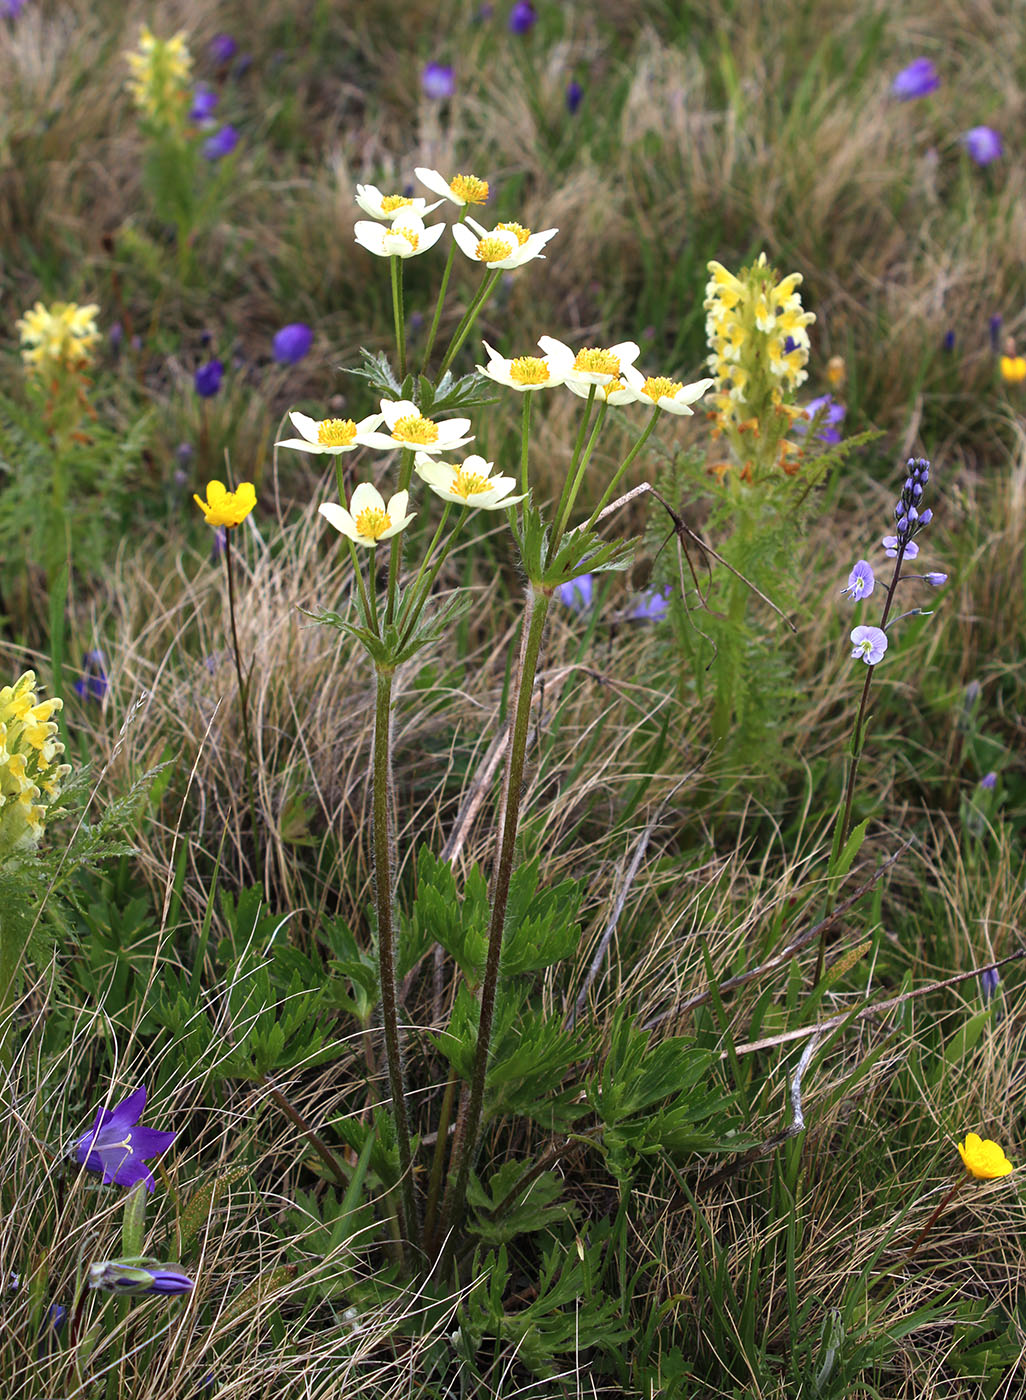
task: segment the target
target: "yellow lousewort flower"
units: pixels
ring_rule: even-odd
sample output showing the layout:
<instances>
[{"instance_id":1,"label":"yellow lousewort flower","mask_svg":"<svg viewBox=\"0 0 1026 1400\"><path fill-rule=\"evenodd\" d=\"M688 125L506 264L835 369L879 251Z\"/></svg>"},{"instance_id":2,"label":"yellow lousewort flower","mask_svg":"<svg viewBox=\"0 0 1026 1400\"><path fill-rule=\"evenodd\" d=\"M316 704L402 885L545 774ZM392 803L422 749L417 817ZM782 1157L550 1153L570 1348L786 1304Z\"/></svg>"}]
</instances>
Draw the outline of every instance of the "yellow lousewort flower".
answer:
<instances>
[{"instance_id":1,"label":"yellow lousewort flower","mask_svg":"<svg viewBox=\"0 0 1026 1400\"><path fill-rule=\"evenodd\" d=\"M1009 1175L1014 1169L1001 1147L991 1140L984 1140L974 1133L968 1133L964 1142L957 1144L958 1151L968 1172L977 1179L993 1179Z\"/></svg>"},{"instance_id":2,"label":"yellow lousewort flower","mask_svg":"<svg viewBox=\"0 0 1026 1400\"><path fill-rule=\"evenodd\" d=\"M0 688L0 862L16 851L32 847L39 842L47 815L56 815L62 780L71 771L70 765L54 762L64 751L64 746L55 737L59 728L52 716L64 706L61 699L40 700L35 690L35 674L28 670L13 684Z\"/></svg>"},{"instance_id":3,"label":"yellow lousewort flower","mask_svg":"<svg viewBox=\"0 0 1026 1400\"><path fill-rule=\"evenodd\" d=\"M138 50L125 54L131 73L127 85L139 110L155 123L165 127L182 128L186 122L189 104L192 60L186 44L184 30L165 40L158 40L145 25L141 31Z\"/></svg>"},{"instance_id":4,"label":"yellow lousewort flower","mask_svg":"<svg viewBox=\"0 0 1026 1400\"><path fill-rule=\"evenodd\" d=\"M220 480L212 480L208 482L206 502L194 493L194 500L203 512L207 523L213 526L231 528L239 525L255 507L256 501L255 487L250 483L244 482L233 492L229 492Z\"/></svg>"},{"instance_id":5,"label":"yellow lousewort flower","mask_svg":"<svg viewBox=\"0 0 1026 1400\"><path fill-rule=\"evenodd\" d=\"M55 372L81 370L91 362L93 348L100 337L95 320L99 307L94 304L79 306L74 303L57 302L48 308L39 301L15 323L20 334L22 358L28 372L41 375L51 375Z\"/></svg>"}]
</instances>

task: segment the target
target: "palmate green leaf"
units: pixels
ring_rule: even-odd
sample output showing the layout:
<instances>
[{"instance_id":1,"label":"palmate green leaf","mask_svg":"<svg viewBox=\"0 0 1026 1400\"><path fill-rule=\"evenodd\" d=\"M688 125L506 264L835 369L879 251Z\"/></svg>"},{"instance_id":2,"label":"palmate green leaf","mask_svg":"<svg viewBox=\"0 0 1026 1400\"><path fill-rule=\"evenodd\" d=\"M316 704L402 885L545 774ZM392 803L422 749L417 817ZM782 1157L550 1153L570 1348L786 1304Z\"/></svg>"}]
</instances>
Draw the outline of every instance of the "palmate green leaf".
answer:
<instances>
[{"instance_id":1,"label":"palmate green leaf","mask_svg":"<svg viewBox=\"0 0 1026 1400\"><path fill-rule=\"evenodd\" d=\"M668 1039L650 1047L650 1034L634 1023L631 1013L621 1010L614 1019L608 1053L602 1066L589 1082L587 1089L588 1102L607 1127L613 1127L671 1097L678 1097L682 1106L694 1102L698 1119L705 1115L708 1089L703 1086L713 1080L718 1055L714 1050L703 1048L682 1037Z\"/></svg>"},{"instance_id":2,"label":"palmate green leaf","mask_svg":"<svg viewBox=\"0 0 1026 1400\"><path fill-rule=\"evenodd\" d=\"M591 1040L580 1033L565 1031L558 1020L541 1010L524 1010L517 1015L503 1015L503 1024L494 1031L486 1082L485 1117L492 1118L504 1114L519 1114L530 1118L552 1133L567 1128L587 1112L576 1083L565 1086L569 1071L588 1057L592 1049Z\"/></svg>"},{"instance_id":3,"label":"palmate green leaf","mask_svg":"<svg viewBox=\"0 0 1026 1400\"><path fill-rule=\"evenodd\" d=\"M487 935L490 910L486 880L477 865L470 868L460 891L452 865L435 857L428 847L421 847L417 860L417 895L407 921L411 935L428 947L437 941L456 962L471 988L479 987L483 974L487 950Z\"/></svg>"},{"instance_id":4,"label":"palmate green leaf","mask_svg":"<svg viewBox=\"0 0 1026 1400\"><path fill-rule=\"evenodd\" d=\"M502 953L501 967L504 977L543 970L572 955L580 942L580 926L577 920L580 901L580 885L569 879L553 887L538 891L539 863L536 859L518 867L511 880Z\"/></svg>"},{"instance_id":5,"label":"palmate green leaf","mask_svg":"<svg viewBox=\"0 0 1026 1400\"><path fill-rule=\"evenodd\" d=\"M545 1229L556 1222L577 1219L579 1209L573 1202L562 1200L564 1181L551 1171L545 1171L528 1182L501 1214L496 1214L530 1164L507 1160L489 1179L487 1191L475 1175L471 1177L468 1189L468 1201L476 1213L466 1228L486 1244L496 1246L509 1242L519 1235Z\"/></svg>"}]
</instances>

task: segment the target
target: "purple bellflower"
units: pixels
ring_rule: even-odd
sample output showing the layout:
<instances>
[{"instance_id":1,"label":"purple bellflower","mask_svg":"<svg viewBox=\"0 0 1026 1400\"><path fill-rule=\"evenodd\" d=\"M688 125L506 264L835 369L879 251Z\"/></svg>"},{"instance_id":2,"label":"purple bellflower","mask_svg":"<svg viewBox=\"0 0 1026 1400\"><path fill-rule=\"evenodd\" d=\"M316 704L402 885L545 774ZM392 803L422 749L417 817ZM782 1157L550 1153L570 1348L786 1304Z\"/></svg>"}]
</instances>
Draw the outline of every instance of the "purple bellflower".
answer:
<instances>
[{"instance_id":1,"label":"purple bellflower","mask_svg":"<svg viewBox=\"0 0 1026 1400\"><path fill-rule=\"evenodd\" d=\"M176 1133L156 1130L142 1126L139 1121L144 1111L147 1091L145 1086L141 1086L113 1110L99 1106L93 1127L72 1144L70 1155L88 1170L102 1173L103 1181L127 1187L143 1180L148 1191L153 1192L155 1184L153 1174L144 1164L145 1159L159 1156L175 1141Z\"/></svg>"},{"instance_id":2,"label":"purple bellflower","mask_svg":"<svg viewBox=\"0 0 1026 1400\"><path fill-rule=\"evenodd\" d=\"M919 57L898 73L892 81L891 94L902 101L914 100L927 96L939 87L940 79L934 64L928 57Z\"/></svg>"},{"instance_id":3,"label":"purple bellflower","mask_svg":"<svg viewBox=\"0 0 1026 1400\"><path fill-rule=\"evenodd\" d=\"M520 35L526 33L533 27L537 17L531 0L517 0L511 10L508 21L508 28L511 33Z\"/></svg>"},{"instance_id":4,"label":"purple bellflower","mask_svg":"<svg viewBox=\"0 0 1026 1400\"><path fill-rule=\"evenodd\" d=\"M992 790L996 787L997 777L996 772L990 771L979 781L979 786L986 790Z\"/></svg>"},{"instance_id":5,"label":"purple bellflower","mask_svg":"<svg viewBox=\"0 0 1026 1400\"><path fill-rule=\"evenodd\" d=\"M80 698L102 701L105 697L109 687L109 682L105 667L105 658L102 650L94 649L84 654L82 663L83 669L83 676L73 683L73 688Z\"/></svg>"},{"instance_id":6,"label":"purple bellflower","mask_svg":"<svg viewBox=\"0 0 1026 1400\"><path fill-rule=\"evenodd\" d=\"M838 426L844 421L846 410L844 404L836 403L830 395L825 395L808 402L803 411L804 417L793 422L791 432L801 437L808 432L809 425L817 414L822 414L820 430L816 435L818 440L831 445L841 442L841 434Z\"/></svg>"},{"instance_id":7,"label":"purple bellflower","mask_svg":"<svg viewBox=\"0 0 1026 1400\"><path fill-rule=\"evenodd\" d=\"M1000 158L1003 153L1003 141L1000 132L985 125L981 125L970 129L959 138L973 162L981 166L987 165Z\"/></svg>"},{"instance_id":8,"label":"purple bellflower","mask_svg":"<svg viewBox=\"0 0 1026 1400\"><path fill-rule=\"evenodd\" d=\"M24 7L26 0L0 0L0 18L15 19Z\"/></svg>"},{"instance_id":9,"label":"purple bellflower","mask_svg":"<svg viewBox=\"0 0 1026 1400\"><path fill-rule=\"evenodd\" d=\"M997 967L988 967L982 971L979 978L981 991L985 1002L989 1002L998 992L1001 982Z\"/></svg>"},{"instance_id":10,"label":"purple bellflower","mask_svg":"<svg viewBox=\"0 0 1026 1400\"><path fill-rule=\"evenodd\" d=\"M662 590L648 590L639 596L634 606L627 614L628 620L642 620L655 621L664 617L668 613L671 590L667 588Z\"/></svg>"},{"instance_id":11,"label":"purple bellflower","mask_svg":"<svg viewBox=\"0 0 1026 1400\"><path fill-rule=\"evenodd\" d=\"M565 92L565 99L567 110L570 115L574 115L580 106L584 95L584 90L580 83L575 80L571 80L567 86Z\"/></svg>"},{"instance_id":12,"label":"purple bellflower","mask_svg":"<svg viewBox=\"0 0 1026 1400\"><path fill-rule=\"evenodd\" d=\"M221 33L214 36L209 43L208 52L211 59L214 63L220 66L228 64L236 54L238 46L235 40L230 34Z\"/></svg>"},{"instance_id":13,"label":"purple bellflower","mask_svg":"<svg viewBox=\"0 0 1026 1400\"><path fill-rule=\"evenodd\" d=\"M225 125L213 134L203 143L202 150L203 157L211 162L219 160L230 154L238 145L240 138L238 131L232 125Z\"/></svg>"},{"instance_id":14,"label":"purple bellflower","mask_svg":"<svg viewBox=\"0 0 1026 1400\"><path fill-rule=\"evenodd\" d=\"M196 368L194 376L194 385L196 393L203 398L211 398L219 392L224 374L224 365L218 358Z\"/></svg>"},{"instance_id":15,"label":"purple bellflower","mask_svg":"<svg viewBox=\"0 0 1026 1400\"><path fill-rule=\"evenodd\" d=\"M589 572L571 581L557 586L555 593L562 603L578 613L585 611L592 604L594 593L594 576Z\"/></svg>"},{"instance_id":16,"label":"purple bellflower","mask_svg":"<svg viewBox=\"0 0 1026 1400\"><path fill-rule=\"evenodd\" d=\"M871 626L858 626L852 630L850 637L853 647L851 655L853 659L860 659L870 666L876 665L883 657L887 649L888 641L886 634L882 629Z\"/></svg>"},{"instance_id":17,"label":"purple bellflower","mask_svg":"<svg viewBox=\"0 0 1026 1400\"><path fill-rule=\"evenodd\" d=\"M847 585L842 591L842 595L848 595L854 602L869 596L875 588L875 578L871 565L865 560L859 560L850 572Z\"/></svg>"},{"instance_id":18,"label":"purple bellflower","mask_svg":"<svg viewBox=\"0 0 1026 1400\"><path fill-rule=\"evenodd\" d=\"M1002 313L996 313L989 318L989 333L991 348L996 355L1000 347L1000 339L1003 321Z\"/></svg>"},{"instance_id":19,"label":"purple bellflower","mask_svg":"<svg viewBox=\"0 0 1026 1400\"><path fill-rule=\"evenodd\" d=\"M290 323L276 333L272 341L272 356L279 364L292 365L301 360L310 350L313 340L313 330L304 323Z\"/></svg>"},{"instance_id":20,"label":"purple bellflower","mask_svg":"<svg viewBox=\"0 0 1026 1400\"><path fill-rule=\"evenodd\" d=\"M421 89L425 96L432 100L444 100L452 97L455 90L455 80L452 66L430 61L423 69L421 75Z\"/></svg>"},{"instance_id":21,"label":"purple bellflower","mask_svg":"<svg viewBox=\"0 0 1026 1400\"><path fill-rule=\"evenodd\" d=\"M177 1265L160 1263L149 1258L116 1260L97 1262L90 1265L87 1283L90 1288L126 1295L140 1295L153 1294L174 1295L190 1292L194 1286L193 1281Z\"/></svg>"},{"instance_id":22,"label":"purple bellflower","mask_svg":"<svg viewBox=\"0 0 1026 1400\"><path fill-rule=\"evenodd\" d=\"M206 125L211 123L219 100L219 95L210 88L200 85L194 91L192 104L189 114L189 120L196 125Z\"/></svg>"}]
</instances>

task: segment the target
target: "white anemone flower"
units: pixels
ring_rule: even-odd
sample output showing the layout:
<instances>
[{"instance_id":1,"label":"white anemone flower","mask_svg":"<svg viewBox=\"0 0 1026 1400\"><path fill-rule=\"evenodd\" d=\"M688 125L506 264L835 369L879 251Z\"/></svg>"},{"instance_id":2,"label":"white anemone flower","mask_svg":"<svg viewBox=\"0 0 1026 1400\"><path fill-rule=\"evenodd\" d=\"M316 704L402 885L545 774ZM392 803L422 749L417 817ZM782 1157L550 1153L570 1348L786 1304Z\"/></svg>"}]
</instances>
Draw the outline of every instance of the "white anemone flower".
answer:
<instances>
[{"instance_id":1,"label":"white anemone flower","mask_svg":"<svg viewBox=\"0 0 1026 1400\"><path fill-rule=\"evenodd\" d=\"M390 227L378 222L365 220L357 221L354 227L356 241L366 249L377 256L386 257L397 256L403 259L429 251L442 235L446 226L442 222L427 228L417 215L400 210Z\"/></svg>"},{"instance_id":2,"label":"white anemone flower","mask_svg":"<svg viewBox=\"0 0 1026 1400\"><path fill-rule=\"evenodd\" d=\"M567 347L543 357L525 356L509 359L503 357L487 343L482 341L490 361L487 366L477 365L478 372L497 383L520 392L532 391L561 385L573 363L573 352Z\"/></svg>"},{"instance_id":3,"label":"white anemone flower","mask_svg":"<svg viewBox=\"0 0 1026 1400\"><path fill-rule=\"evenodd\" d=\"M461 207L468 205L477 205L485 203L489 196L489 183L471 174L458 173L449 182L436 170L424 167L416 167L415 172L418 179L433 192Z\"/></svg>"},{"instance_id":4,"label":"white anemone flower","mask_svg":"<svg viewBox=\"0 0 1026 1400\"><path fill-rule=\"evenodd\" d=\"M543 257L542 248L559 230L554 228L535 233L515 222L501 222L489 231L468 216L465 222L452 225L452 234L462 252L473 261L482 263L489 269L510 270L538 257Z\"/></svg>"},{"instance_id":5,"label":"white anemone flower","mask_svg":"<svg viewBox=\"0 0 1026 1400\"><path fill-rule=\"evenodd\" d=\"M639 402L635 391L621 375L604 385L595 387L595 401L610 406L622 406ZM577 396L587 398L592 391L592 384L569 379L565 384Z\"/></svg>"},{"instance_id":6,"label":"white anemone flower","mask_svg":"<svg viewBox=\"0 0 1026 1400\"><path fill-rule=\"evenodd\" d=\"M574 356L567 346L551 337L546 336L540 338L538 343L547 354L569 354L572 358L571 367L567 372L565 381L568 387L583 386L586 395L591 385L601 388L613 385L613 381L621 378L626 368L631 367L640 354L640 347L635 342L622 342L608 348L589 347L581 350ZM612 392L622 392L614 388Z\"/></svg>"},{"instance_id":7,"label":"white anemone flower","mask_svg":"<svg viewBox=\"0 0 1026 1400\"><path fill-rule=\"evenodd\" d=\"M333 502L321 504L318 511L338 531L354 542L369 548L375 548L379 541L392 537L404 528L417 513L407 513L408 491L400 491L392 496L386 505L382 496L371 483L364 482L357 485L352 494L348 510Z\"/></svg>"},{"instance_id":8,"label":"white anemone flower","mask_svg":"<svg viewBox=\"0 0 1026 1400\"><path fill-rule=\"evenodd\" d=\"M357 184L356 189L356 202L360 208L374 219L390 222L401 214L411 214L422 219L427 214L440 206L441 200L428 205L426 199L419 197L411 197L395 194L386 195L374 185Z\"/></svg>"},{"instance_id":9,"label":"white anemone flower","mask_svg":"<svg viewBox=\"0 0 1026 1400\"><path fill-rule=\"evenodd\" d=\"M647 403L676 415L694 415L690 405L698 401L715 383L715 379L707 378L688 384L662 377L646 377L632 365L623 370L623 377L635 394L638 402Z\"/></svg>"},{"instance_id":10,"label":"white anemone flower","mask_svg":"<svg viewBox=\"0 0 1026 1400\"><path fill-rule=\"evenodd\" d=\"M381 413L389 432L369 432L365 438L365 444L381 449L412 448L428 455L436 455L454 450L473 440L473 435L468 435L470 418L455 418L438 422L422 416L417 406L411 401L391 401L383 399L380 403Z\"/></svg>"},{"instance_id":11,"label":"white anemone flower","mask_svg":"<svg viewBox=\"0 0 1026 1400\"><path fill-rule=\"evenodd\" d=\"M352 451L359 447L367 445L367 435L377 429L384 417L379 413L371 415L357 423L353 420L334 418L323 420L316 420L295 410L288 414L301 437L277 441L276 446L291 448L309 453L336 455Z\"/></svg>"},{"instance_id":12,"label":"white anemone flower","mask_svg":"<svg viewBox=\"0 0 1026 1400\"><path fill-rule=\"evenodd\" d=\"M494 464L477 455L469 455L461 465L436 460L425 454L418 454L415 463L415 470L435 494L449 502L476 509L494 510L509 507L525 499L523 495L509 496L516 484L515 478L501 475L491 476Z\"/></svg>"}]
</instances>

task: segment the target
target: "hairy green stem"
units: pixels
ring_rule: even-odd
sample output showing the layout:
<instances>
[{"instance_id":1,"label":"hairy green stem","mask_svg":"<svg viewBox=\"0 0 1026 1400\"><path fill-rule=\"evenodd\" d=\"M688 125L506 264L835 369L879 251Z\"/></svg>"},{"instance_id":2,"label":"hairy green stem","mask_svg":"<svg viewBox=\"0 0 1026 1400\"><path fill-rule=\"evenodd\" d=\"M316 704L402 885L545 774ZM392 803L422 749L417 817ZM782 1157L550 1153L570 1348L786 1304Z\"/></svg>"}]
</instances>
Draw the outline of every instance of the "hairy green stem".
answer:
<instances>
[{"instance_id":1,"label":"hairy green stem","mask_svg":"<svg viewBox=\"0 0 1026 1400\"><path fill-rule=\"evenodd\" d=\"M456 1096L457 1080L454 1075L447 1082L439 1115L437 1136L430 1177L425 1214L424 1230L426 1247L431 1250L433 1243L433 1233L439 1197L442 1185L444 1164L448 1142L448 1131Z\"/></svg>"},{"instance_id":2,"label":"hairy green stem","mask_svg":"<svg viewBox=\"0 0 1026 1400\"><path fill-rule=\"evenodd\" d=\"M506 772L505 799L498 856L491 894L491 906L486 963L481 990L476 1052L469 1093L462 1095L453 1143L449 1176L438 1234L441 1239L462 1210L470 1173L477 1147L482 1115L503 938L511 878L514 870L524 768L535 678L551 594L537 591L532 585L524 610L524 641Z\"/></svg>"},{"instance_id":3,"label":"hairy green stem","mask_svg":"<svg viewBox=\"0 0 1026 1400\"><path fill-rule=\"evenodd\" d=\"M393 834L391 828L391 717L393 674L392 668L378 667L373 756L373 840L380 982L383 1026L390 1095L392 1103L400 1165L405 1249L408 1265L412 1267L412 1251L420 1243L402 1055L402 1038L399 1025L393 911Z\"/></svg>"},{"instance_id":4,"label":"hairy green stem","mask_svg":"<svg viewBox=\"0 0 1026 1400\"><path fill-rule=\"evenodd\" d=\"M456 240L450 235L450 247L441 282L435 310L424 352L423 363L423 372L426 374L431 354L438 332L441 316L457 248ZM462 223L469 212L469 205L463 205L456 223Z\"/></svg>"},{"instance_id":5,"label":"hairy green stem","mask_svg":"<svg viewBox=\"0 0 1026 1400\"><path fill-rule=\"evenodd\" d=\"M653 411L648 423L637 441L613 476L585 527L585 531L592 529L601 511L613 496L616 489L624 474L639 454L655 427L661 411L657 406Z\"/></svg>"},{"instance_id":6,"label":"hairy green stem","mask_svg":"<svg viewBox=\"0 0 1026 1400\"><path fill-rule=\"evenodd\" d=\"M557 520L562 517L572 481L576 478L578 464L585 441L597 390L595 385L591 385L589 390L578 432L556 510Z\"/></svg>"},{"instance_id":7,"label":"hairy green stem","mask_svg":"<svg viewBox=\"0 0 1026 1400\"><path fill-rule=\"evenodd\" d=\"M253 772L254 762L248 711L248 687L243 676L240 647L237 632L231 538L233 527L225 526L225 556L228 591L230 623L236 672L239 690L244 747L247 793L254 851L259 849L258 828L256 818L255 792Z\"/></svg>"},{"instance_id":8,"label":"hairy green stem","mask_svg":"<svg viewBox=\"0 0 1026 1400\"><path fill-rule=\"evenodd\" d=\"M403 549L404 531L392 536L389 562L385 621L387 626L393 622L395 614L396 594ZM407 491L412 478L415 455L413 448L404 448L401 454L398 491Z\"/></svg>"},{"instance_id":9,"label":"hairy green stem","mask_svg":"<svg viewBox=\"0 0 1026 1400\"><path fill-rule=\"evenodd\" d=\"M521 458L520 487L521 493L526 495L528 491L528 470L530 426L533 392L529 390L523 392Z\"/></svg>"},{"instance_id":10,"label":"hairy green stem","mask_svg":"<svg viewBox=\"0 0 1026 1400\"><path fill-rule=\"evenodd\" d=\"M401 260L397 255L390 258L392 296L395 332L399 365L399 376L400 382L406 378L406 352Z\"/></svg>"},{"instance_id":11,"label":"hairy green stem","mask_svg":"<svg viewBox=\"0 0 1026 1400\"><path fill-rule=\"evenodd\" d=\"M579 491L587 467L608 410L608 402L604 400L599 405L587 445L581 457L565 500L563 507L557 520L553 538L552 553L557 549Z\"/></svg>"},{"instance_id":12,"label":"hairy green stem","mask_svg":"<svg viewBox=\"0 0 1026 1400\"><path fill-rule=\"evenodd\" d=\"M486 275L458 327L442 361L438 374L440 380L463 344L477 317L489 298L501 275L501 269L496 269Z\"/></svg>"}]
</instances>

